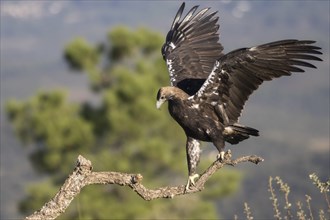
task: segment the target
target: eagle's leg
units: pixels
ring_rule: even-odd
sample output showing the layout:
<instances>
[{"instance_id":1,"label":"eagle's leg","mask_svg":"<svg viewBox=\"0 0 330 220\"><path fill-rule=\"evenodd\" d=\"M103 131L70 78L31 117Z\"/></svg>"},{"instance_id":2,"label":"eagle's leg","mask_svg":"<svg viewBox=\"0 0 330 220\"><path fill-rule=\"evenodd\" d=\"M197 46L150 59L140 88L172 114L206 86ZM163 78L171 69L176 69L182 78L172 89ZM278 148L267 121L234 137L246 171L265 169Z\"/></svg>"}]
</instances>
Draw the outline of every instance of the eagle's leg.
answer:
<instances>
[{"instance_id":1,"label":"eagle's leg","mask_svg":"<svg viewBox=\"0 0 330 220\"><path fill-rule=\"evenodd\" d=\"M223 139L219 139L214 141L213 142L213 143L216 147L218 149L219 153L217 156L217 160L223 161L225 157L225 150L224 152L225 147L225 143Z\"/></svg>"},{"instance_id":2,"label":"eagle's leg","mask_svg":"<svg viewBox=\"0 0 330 220\"><path fill-rule=\"evenodd\" d=\"M195 139L189 137L187 138L186 147L187 159L188 167L188 171L189 175L188 180L186 186L186 190L189 190L189 187L195 185L195 179L199 177L200 176L196 173L196 169L199 162L200 156L200 143Z\"/></svg>"}]
</instances>

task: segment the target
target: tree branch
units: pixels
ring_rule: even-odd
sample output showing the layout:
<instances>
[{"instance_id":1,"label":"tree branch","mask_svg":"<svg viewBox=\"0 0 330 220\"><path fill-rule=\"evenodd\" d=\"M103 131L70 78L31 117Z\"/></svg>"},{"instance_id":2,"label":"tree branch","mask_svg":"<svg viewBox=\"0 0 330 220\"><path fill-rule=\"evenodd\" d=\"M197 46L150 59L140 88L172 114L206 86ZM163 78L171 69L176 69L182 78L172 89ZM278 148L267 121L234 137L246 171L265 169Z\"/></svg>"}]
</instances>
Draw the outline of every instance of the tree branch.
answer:
<instances>
[{"instance_id":1,"label":"tree branch","mask_svg":"<svg viewBox=\"0 0 330 220\"><path fill-rule=\"evenodd\" d=\"M172 198L176 196L198 192L203 190L205 184L214 173L225 165L235 166L237 164L244 162L251 162L257 164L263 161L262 157L254 156L246 156L231 160L231 153L229 150L225 156L225 160L221 162L218 160L212 163L200 177L192 188L187 191L185 185L161 187L156 189L148 189L141 183L143 178L141 174L132 174L116 172L92 172L92 162L80 155L78 157L77 164L73 172L66 180L56 195L39 210L30 215L25 219L54 219L64 212L71 202L80 192L83 187L93 184L115 184L123 186L128 186L144 199L149 201L154 199L163 198Z\"/></svg>"}]
</instances>

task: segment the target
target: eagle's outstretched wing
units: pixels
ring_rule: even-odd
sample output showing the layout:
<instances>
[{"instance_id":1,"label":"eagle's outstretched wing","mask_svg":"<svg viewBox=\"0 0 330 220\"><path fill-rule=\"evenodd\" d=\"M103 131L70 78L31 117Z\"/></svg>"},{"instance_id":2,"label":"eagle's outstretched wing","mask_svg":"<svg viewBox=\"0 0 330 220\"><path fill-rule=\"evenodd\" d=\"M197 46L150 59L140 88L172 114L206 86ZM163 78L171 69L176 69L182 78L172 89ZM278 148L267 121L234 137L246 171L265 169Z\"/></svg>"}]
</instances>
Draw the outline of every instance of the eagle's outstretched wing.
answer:
<instances>
[{"instance_id":1,"label":"eagle's outstretched wing","mask_svg":"<svg viewBox=\"0 0 330 220\"><path fill-rule=\"evenodd\" d=\"M162 48L162 53L163 57L166 62L169 72L171 85L178 87L190 95L195 94L199 89L209 75L214 65L215 61L221 57L223 48L219 42L219 36L217 32L219 28L217 16L214 15L218 12L208 13L209 8L206 8L196 13L198 6L192 8L182 20L181 18L185 5L183 2L176 15L170 30L167 35L166 40Z\"/></svg>"},{"instance_id":2,"label":"eagle's outstretched wing","mask_svg":"<svg viewBox=\"0 0 330 220\"><path fill-rule=\"evenodd\" d=\"M305 72L300 66L305 67L316 68L315 66L307 62L312 60L323 61L315 55L321 54L320 48L312 45L316 41L282 40L254 47L235 50L219 58L209 76L201 88L195 95L189 98L197 104L208 103L217 106L222 105L228 117L230 123L237 123L245 103L249 97L258 87L264 81L268 81L286 75L290 75L294 72Z\"/></svg>"}]
</instances>

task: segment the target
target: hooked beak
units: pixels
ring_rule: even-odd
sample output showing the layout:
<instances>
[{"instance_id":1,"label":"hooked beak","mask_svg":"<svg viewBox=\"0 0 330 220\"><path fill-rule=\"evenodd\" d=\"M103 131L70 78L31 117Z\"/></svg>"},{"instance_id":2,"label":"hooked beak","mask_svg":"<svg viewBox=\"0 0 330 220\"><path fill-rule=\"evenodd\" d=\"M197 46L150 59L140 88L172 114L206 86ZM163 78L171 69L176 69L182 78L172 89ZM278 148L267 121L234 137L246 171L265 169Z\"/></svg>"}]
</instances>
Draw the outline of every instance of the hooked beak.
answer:
<instances>
[{"instance_id":1,"label":"hooked beak","mask_svg":"<svg viewBox=\"0 0 330 220\"><path fill-rule=\"evenodd\" d=\"M156 108L159 109L160 109L161 106L164 102L164 100L158 100L156 103Z\"/></svg>"}]
</instances>

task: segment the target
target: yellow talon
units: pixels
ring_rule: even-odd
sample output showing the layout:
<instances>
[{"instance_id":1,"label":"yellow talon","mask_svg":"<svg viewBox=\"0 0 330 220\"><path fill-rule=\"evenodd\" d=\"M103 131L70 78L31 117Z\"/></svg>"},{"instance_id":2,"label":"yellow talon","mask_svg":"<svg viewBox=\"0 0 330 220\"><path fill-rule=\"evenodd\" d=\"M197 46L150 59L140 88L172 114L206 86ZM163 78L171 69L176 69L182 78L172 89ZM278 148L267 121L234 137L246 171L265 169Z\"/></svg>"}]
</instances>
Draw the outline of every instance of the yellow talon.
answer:
<instances>
[{"instance_id":1,"label":"yellow talon","mask_svg":"<svg viewBox=\"0 0 330 220\"><path fill-rule=\"evenodd\" d=\"M188 177L188 180L186 186L186 190L189 190L190 186L195 186L195 179L199 177L199 174L195 174L193 175Z\"/></svg>"}]
</instances>

